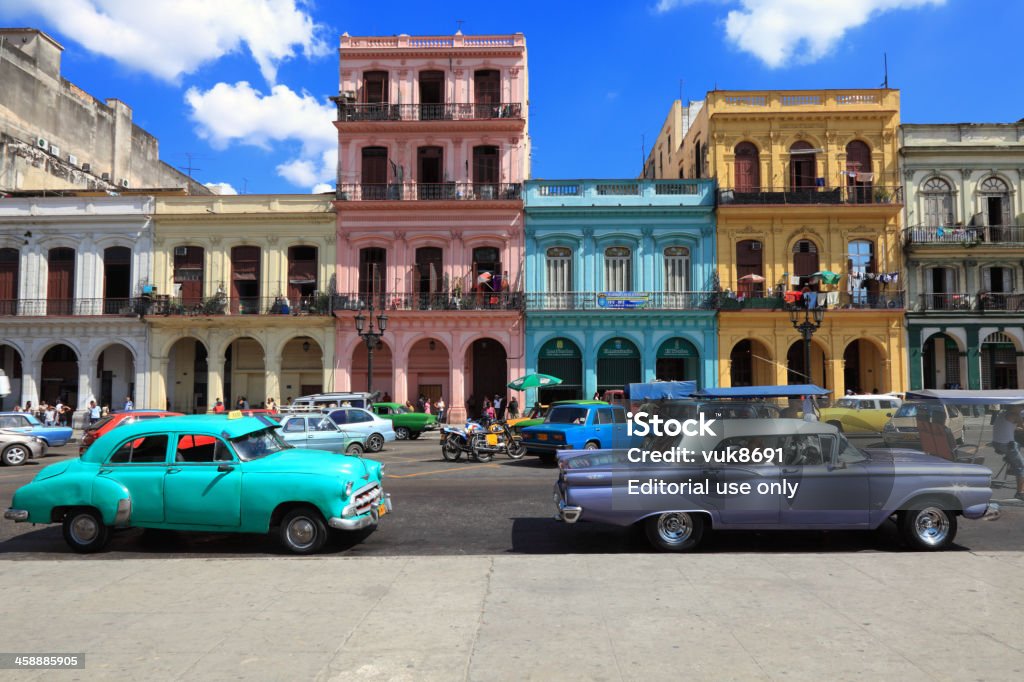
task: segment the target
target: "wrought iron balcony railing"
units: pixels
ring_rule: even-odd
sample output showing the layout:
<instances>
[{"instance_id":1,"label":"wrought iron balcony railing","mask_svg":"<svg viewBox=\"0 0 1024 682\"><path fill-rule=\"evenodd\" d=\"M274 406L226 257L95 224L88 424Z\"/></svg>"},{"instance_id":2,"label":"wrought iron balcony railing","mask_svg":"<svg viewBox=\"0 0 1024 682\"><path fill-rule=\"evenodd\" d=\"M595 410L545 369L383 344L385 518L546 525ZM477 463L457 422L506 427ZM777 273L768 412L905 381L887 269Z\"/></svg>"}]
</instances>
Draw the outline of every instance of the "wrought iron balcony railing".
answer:
<instances>
[{"instance_id":1,"label":"wrought iron balcony railing","mask_svg":"<svg viewBox=\"0 0 1024 682\"><path fill-rule=\"evenodd\" d=\"M346 310L364 310L372 302L376 309L391 311L449 311L472 310L519 310L523 308L524 295L519 292L505 291L501 292L483 291L452 291L448 292L435 292L409 293L405 292L361 293L336 294L333 306L335 311Z\"/></svg>"},{"instance_id":2,"label":"wrought iron balcony railing","mask_svg":"<svg viewBox=\"0 0 1024 682\"><path fill-rule=\"evenodd\" d=\"M340 97L336 97L339 122L386 121L457 121L507 119L523 119L522 103L449 103L429 104L351 103Z\"/></svg>"},{"instance_id":3,"label":"wrought iron balcony railing","mask_svg":"<svg viewBox=\"0 0 1024 682\"><path fill-rule=\"evenodd\" d=\"M903 199L902 187L886 185L862 184L836 187L776 188L765 187L740 189L730 188L721 188L718 192L718 205L895 205L902 205Z\"/></svg>"},{"instance_id":4,"label":"wrought iron balcony railing","mask_svg":"<svg viewBox=\"0 0 1024 682\"><path fill-rule=\"evenodd\" d=\"M136 317L150 315L174 316L245 315L330 315L332 308L332 296L322 293L290 299L286 297L251 297L231 298L221 295L191 299L166 296L143 296L130 298L68 299L51 300L35 299L0 300L0 316L42 317L47 316L79 317L86 316L117 316Z\"/></svg>"},{"instance_id":5,"label":"wrought iron balcony railing","mask_svg":"<svg viewBox=\"0 0 1024 682\"><path fill-rule=\"evenodd\" d=\"M392 183L386 184L364 183L338 183L337 198L342 201L384 201L497 200L522 200L522 185L518 183L481 183L447 182L445 183Z\"/></svg>"},{"instance_id":6,"label":"wrought iron balcony railing","mask_svg":"<svg viewBox=\"0 0 1024 682\"><path fill-rule=\"evenodd\" d=\"M908 246L929 245L976 246L983 244L1024 246L1024 226L1016 225L961 226L916 226L905 228L903 232L904 244Z\"/></svg>"},{"instance_id":7,"label":"wrought iron balcony railing","mask_svg":"<svg viewBox=\"0 0 1024 682\"><path fill-rule=\"evenodd\" d=\"M1007 312L1019 314L1024 311L1024 293L988 292L982 292L976 294L954 293L928 293L919 295L916 310L926 312L939 312L946 313L965 312L982 314Z\"/></svg>"},{"instance_id":8,"label":"wrought iron balcony railing","mask_svg":"<svg viewBox=\"0 0 1024 682\"><path fill-rule=\"evenodd\" d=\"M599 310L714 310L721 293L704 291L702 292L577 292L555 293L525 293L527 311L576 311Z\"/></svg>"},{"instance_id":9,"label":"wrought iron balcony railing","mask_svg":"<svg viewBox=\"0 0 1024 682\"><path fill-rule=\"evenodd\" d=\"M830 297L828 292L817 292L817 302L832 311L857 310L901 310L905 308L905 292L901 290L887 291L871 294L867 290L852 292L834 292L835 296ZM781 296L763 295L760 291L754 294L745 296L721 294L719 300L719 309L724 311L729 310L785 310L785 299Z\"/></svg>"},{"instance_id":10,"label":"wrought iron balcony railing","mask_svg":"<svg viewBox=\"0 0 1024 682\"><path fill-rule=\"evenodd\" d=\"M54 316L134 316L138 316L137 299L133 298L84 298L62 299L23 299L14 299L0 300L0 316L18 316L31 317Z\"/></svg>"}]
</instances>

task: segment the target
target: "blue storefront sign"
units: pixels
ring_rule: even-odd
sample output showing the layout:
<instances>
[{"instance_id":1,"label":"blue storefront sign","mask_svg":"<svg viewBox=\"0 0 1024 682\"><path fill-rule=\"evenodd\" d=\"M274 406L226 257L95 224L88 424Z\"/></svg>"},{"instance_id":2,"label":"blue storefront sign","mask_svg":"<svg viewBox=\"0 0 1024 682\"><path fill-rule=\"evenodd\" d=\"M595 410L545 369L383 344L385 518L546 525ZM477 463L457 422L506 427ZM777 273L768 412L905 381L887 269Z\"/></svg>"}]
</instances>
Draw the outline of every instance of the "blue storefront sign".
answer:
<instances>
[{"instance_id":1,"label":"blue storefront sign","mask_svg":"<svg viewBox=\"0 0 1024 682\"><path fill-rule=\"evenodd\" d=\"M647 304L649 300L649 294L645 293L631 292L603 292L598 294L597 299L597 304L599 308L615 309L631 309L644 308Z\"/></svg>"}]
</instances>

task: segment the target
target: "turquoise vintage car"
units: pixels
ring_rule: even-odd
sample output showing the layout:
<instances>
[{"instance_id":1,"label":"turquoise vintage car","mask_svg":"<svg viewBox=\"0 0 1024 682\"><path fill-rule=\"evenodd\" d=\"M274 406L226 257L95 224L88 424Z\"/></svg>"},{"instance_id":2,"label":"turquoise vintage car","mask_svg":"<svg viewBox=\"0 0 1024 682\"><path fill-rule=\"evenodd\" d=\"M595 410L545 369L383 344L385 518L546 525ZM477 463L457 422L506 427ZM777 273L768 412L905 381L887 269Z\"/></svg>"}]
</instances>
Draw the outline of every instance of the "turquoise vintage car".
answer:
<instances>
[{"instance_id":1,"label":"turquoise vintage car","mask_svg":"<svg viewBox=\"0 0 1024 682\"><path fill-rule=\"evenodd\" d=\"M330 528L351 531L375 526L380 516L391 511L390 496L382 491L383 464L359 457L291 447L277 434L280 425L264 416L244 417L235 414L171 417L123 426L95 443L78 459L47 466L28 484L19 489L4 517L16 521L46 524L62 522L65 541L77 552L97 552L105 546L113 528L137 527L192 531L275 533L285 548L296 554L313 554L324 545Z\"/></svg>"}]
</instances>

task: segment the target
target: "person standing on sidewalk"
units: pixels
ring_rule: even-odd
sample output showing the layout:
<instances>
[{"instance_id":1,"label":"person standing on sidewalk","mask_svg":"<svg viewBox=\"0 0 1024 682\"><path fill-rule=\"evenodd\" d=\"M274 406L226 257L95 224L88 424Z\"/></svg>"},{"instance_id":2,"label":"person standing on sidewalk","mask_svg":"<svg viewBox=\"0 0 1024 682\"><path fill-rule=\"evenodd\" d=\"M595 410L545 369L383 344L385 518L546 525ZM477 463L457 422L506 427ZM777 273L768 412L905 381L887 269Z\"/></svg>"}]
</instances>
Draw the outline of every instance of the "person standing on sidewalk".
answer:
<instances>
[{"instance_id":1,"label":"person standing on sidewalk","mask_svg":"<svg viewBox=\"0 0 1024 682\"><path fill-rule=\"evenodd\" d=\"M493 405L497 419L501 420L504 419L504 413L505 407L503 398L499 394L495 394L493 402Z\"/></svg>"},{"instance_id":2,"label":"person standing on sidewalk","mask_svg":"<svg viewBox=\"0 0 1024 682\"><path fill-rule=\"evenodd\" d=\"M1024 459L1015 440L1015 430L1021 422L1021 407L1005 405L995 417L993 421L993 442L996 453L1001 454L1006 464L1008 471L1015 476L1017 483L1017 491L1014 498L1024 502Z\"/></svg>"},{"instance_id":3,"label":"person standing on sidewalk","mask_svg":"<svg viewBox=\"0 0 1024 682\"><path fill-rule=\"evenodd\" d=\"M134 407L133 401L130 396L126 396L125 401L124 407L124 411L127 412L133 411Z\"/></svg>"},{"instance_id":4,"label":"person standing on sidewalk","mask_svg":"<svg viewBox=\"0 0 1024 682\"><path fill-rule=\"evenodd\" d=\"M517 397L513 396L510 400L508 404L508 419L515 419L519 417L519 405Z\"/></svg>"},{"instance_id":5,"label":"person standing on sidewalk","mask_svg":"<svg viewBox=\"0 0 1024 682\"><path fill-rule=\"evenodd\" d=\"M89 418L90 424L94 424L100 420L101 416L101 410L95 401L96 400L91 400L89 404Z\"/></svg>"},{"instance_id":6,"label":"person standing on sidewalk","mask_svg":"<svg viewBox=\"0 0 1024 682\"><path fill-rule=\"evenodd\" d=\"M445 408L446 406L442 396L440 396L436 402L435 405L437 412L437 423L445 423Z\"/></svg>"}]
</instances>

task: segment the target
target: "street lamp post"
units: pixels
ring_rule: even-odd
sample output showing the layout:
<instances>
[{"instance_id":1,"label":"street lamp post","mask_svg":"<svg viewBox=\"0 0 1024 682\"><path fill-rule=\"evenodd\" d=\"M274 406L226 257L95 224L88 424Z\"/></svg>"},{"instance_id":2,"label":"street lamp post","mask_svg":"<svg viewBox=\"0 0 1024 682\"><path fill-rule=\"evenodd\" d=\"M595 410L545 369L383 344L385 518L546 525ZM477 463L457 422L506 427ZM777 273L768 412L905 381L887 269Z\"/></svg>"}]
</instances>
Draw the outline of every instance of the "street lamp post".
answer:
<instances>
[{"instance_id":1,"label":"street lamp post","mask_svg":"<svg viewBox=\"0 0 1024 682\"><path fill-rule=\"evenodd\" d=\"M367 392L372 394L373 372L373 354L376 346L385 332L388 319L384 311L376 318L377 330L374 329L374 307L372 298L368 307L368 316L364 316L361 311L355 316L354 321L357 333L367 346L368 357L367 378ZM364 331L367 318L369 319L369 327Z\"/></svg>"},{"instance_id":2,"label":"street lamp post","mask_svg":"<svg viewBox=\"0 0 1024 682\"><path fill-rule=\"evenodd\" d=\"M795 330L802 335L804 349L804 370L807 383L812 383L812 377L810 356L811 340L814 334L822 325L825 314L825 308L818 306L811 308L795 304L789 307L790 320Z\"/></svg>"}]
</instances>

